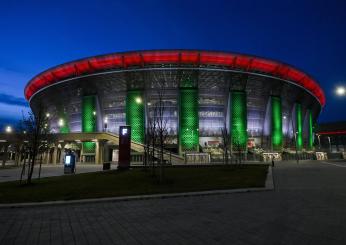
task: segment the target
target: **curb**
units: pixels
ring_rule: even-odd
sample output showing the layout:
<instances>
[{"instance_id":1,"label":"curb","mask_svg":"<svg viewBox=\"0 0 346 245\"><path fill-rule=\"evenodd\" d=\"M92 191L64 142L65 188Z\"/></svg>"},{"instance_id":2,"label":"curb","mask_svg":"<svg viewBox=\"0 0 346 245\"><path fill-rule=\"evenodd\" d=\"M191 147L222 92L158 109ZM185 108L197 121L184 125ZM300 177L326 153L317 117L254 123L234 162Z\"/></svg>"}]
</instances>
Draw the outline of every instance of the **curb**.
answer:
<instances>
[{"instance_id":1,"label":"curb","mask_svg":"<svg viewBox=\"0 0 346 245\"><path fill-rule=\"evenodd\" d=\"M71 204L86 204L90 203L111 202L122 202L139 200L160 199L172 198L201 196L218 195L237 193L259 192L264 191L269 191L274 190L274 184L273 180L272 167L268 165L268 170L267 177L265 183L265 187L245 188L239 189L217 190L206 191L186 192L179 193L157 194L140 195L130 196L115 197L97 198L87 199L54 201L41 202L19 203L4 204L0 204L0 209L13 208L39 207L46 206L70 205Z\"/></svg>"}]
</instances>

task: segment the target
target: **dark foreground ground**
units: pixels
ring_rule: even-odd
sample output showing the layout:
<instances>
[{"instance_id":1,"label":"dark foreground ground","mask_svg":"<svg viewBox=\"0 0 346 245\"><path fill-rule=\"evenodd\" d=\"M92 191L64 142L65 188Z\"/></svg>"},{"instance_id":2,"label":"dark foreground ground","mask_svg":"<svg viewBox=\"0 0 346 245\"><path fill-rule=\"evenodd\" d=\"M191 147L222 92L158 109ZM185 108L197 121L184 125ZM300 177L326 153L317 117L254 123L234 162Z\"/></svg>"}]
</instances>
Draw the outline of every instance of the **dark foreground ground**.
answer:
<instances>
[{"instance_id":1,"label":"dark foreground ground","mask_svg":"<svg viewBox=\"0 0 346 245\"><path fill-rule=\"evenodd\" d=\"M0 209L0 244L7 244L346 244L346 162L318 162L299 163L277 163L274 170L275 191L232 194L211 196L172 198L110 203L79 204L73 205L7 209Z\"/></svg>"},{"instance_id":2,"label":"dark foreground ground","mask_svg":"<svg viewBox=\"0 0 346 245\"><path fill-rule=\"evenodd\" d=\"M94 172L81 174L60 176L38 179L34 179L31 185L22 185L17 181L0 183L0 203L38 202L60 200L70 200L92 198L113 197L122 196L185 192L242 188L265 187L268 165L259 165L245 164L240 166L231 165L196 167L166 167L164 173L164 177L159 184L158 169L156 171L156 177L153 177L152 171L149 168L146 172L141 168L136 168L125 171L115 171L117 170L98 172Z\"/></svg>"}]
</instances>

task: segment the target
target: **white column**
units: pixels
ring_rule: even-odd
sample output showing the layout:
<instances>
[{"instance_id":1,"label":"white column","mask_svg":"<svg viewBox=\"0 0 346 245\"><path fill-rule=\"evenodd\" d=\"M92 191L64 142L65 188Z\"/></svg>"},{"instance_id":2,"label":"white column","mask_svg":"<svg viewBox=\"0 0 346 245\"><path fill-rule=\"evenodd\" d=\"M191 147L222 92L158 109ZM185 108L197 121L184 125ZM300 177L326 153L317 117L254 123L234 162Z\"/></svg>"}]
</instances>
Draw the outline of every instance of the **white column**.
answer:
<instances>
[{"instance_id":1,"label":"white column","mask_svg":"<svg viewBox=\"0 0 346 245\"><path fill-rule=\"evenodd\" d=\"M103 164L104 152L104 141L100 140L99 140L95 142L96 146L95 151L95 163L98 164Z\"/></svg>"}]
</instances>

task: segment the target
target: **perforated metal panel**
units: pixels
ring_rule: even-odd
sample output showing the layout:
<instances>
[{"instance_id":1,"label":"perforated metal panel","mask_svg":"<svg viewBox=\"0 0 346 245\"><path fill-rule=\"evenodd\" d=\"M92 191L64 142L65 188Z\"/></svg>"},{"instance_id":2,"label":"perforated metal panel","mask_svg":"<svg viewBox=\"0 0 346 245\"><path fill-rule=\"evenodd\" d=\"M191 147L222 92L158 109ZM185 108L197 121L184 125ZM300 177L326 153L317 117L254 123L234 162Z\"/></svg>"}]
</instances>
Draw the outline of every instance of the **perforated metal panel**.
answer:
<instances>
[{"instance_id":1,"label":"perforated metal panel","mask_svg":"<svg viewBox=\"0 0 346 245\"><path fill-rule=\"evenodd\" d=\"M97 131L97 125L96 104L96 98L93 94L92 96L84 96L82 100L82 132L93 132ZM83 152L86 153L94 153L95 151L95 143L93 142L83 142Z\"/></svg>"},{"instance_id":2,"label":"perforated metal panel","mask_svg":"<svg viewBox=\"0 0 346 245\"><path fill-rule=\"evenodd\" d=\"M84 96L82 100L82 131L85 132L95 132L97 128L96 111L96 100L95 96Z\"/></svg>"},{"instance_id":3,"label":"perforated metal panel","mask_svg":"<svg viewBox=\"0 0 346 245\"><path fill-rule=\"evenodd\" d=\"M179 108L180 113L179 120L179 143L183 151L191 151L198 150L199 142L199 131L198 108L198 92L197 88L190 87L179 88L179 102L180 110ZM189 84L188 82L183 85Z\"/></svg>"},{"instance_id":4,"label":"perforated metal panel","mask_svg":"<svg viewBox=\"0 0 346 245\"><path fill-rule=\"evenodd\" d=\"M273 150L281 150L282 146L283 135L282 132L282 115L281 98L279 97L272 96L271 99L271 109L272 107L271 114L271 126L272 144Z\"/></svg>"},{"instance_id":5,"label":"perforated metal panel","mask_svg":"<svg viewBox=\"0 0 346 245\"><path fill-rule=\"evenodd\" d=\"M62 125L60 125L59 132L62 133L68 133L70 132L69 123L68 117L67 113L63 112L62 113L61 111L59 120L61 120Z\"/></svg>"},{"instance_id":6,"label":"perforated metal panel","mask_svg":"<svg viewBox=\"0 0 346 245\"><path fill-rule=\"evenodd\" d=\"M308 109L308 115L309 125L308 123L309 130L308 147L308 148L310 151L313 147L313 140L314 142L313 133L314 135L313 130L313 122L312 113L311 109Z\"/></svg>"},{"instance_id":7,"label":"perforated metal panel","mask_svg":"<svg viewBox=\"0 0 346 245\"><path fill-rule=\"evenodd\" d=\"M297 103L296 104L296 139L296 146L298 150L301 150L303 146L303 134L302 130L303 126L302 115L302 108L301 104Z\"/></svg>"},{"instance_id":8,"label":"perforated metal panel","mask_svg":"<svg viewBox=\"0 0 346 245\"><path fill-rule=\"evenodd\" d=\"M144 101L143 92L139 90L129 90L131 91L127 91L126 104L126 124L131 126L131 138L132 140L137 142L144 143L145 131L145 122L144 105Z\"/></svg>"},{"instance_id":9,"label":"perforated metal panel","mask_svg":"<svg viewBox=\"0 0 346 245\"><path fill-rule=\"evenodd\" d=\"M231 101L232 99L231 106L231 113L232 117L231 124L231 134L233 147L236 149L241 148L239 149L244 149L246 148L247 140L247 114L246 97L246 93L243 91L232 91L231 94Z\"/></svg>"}]
</instances>

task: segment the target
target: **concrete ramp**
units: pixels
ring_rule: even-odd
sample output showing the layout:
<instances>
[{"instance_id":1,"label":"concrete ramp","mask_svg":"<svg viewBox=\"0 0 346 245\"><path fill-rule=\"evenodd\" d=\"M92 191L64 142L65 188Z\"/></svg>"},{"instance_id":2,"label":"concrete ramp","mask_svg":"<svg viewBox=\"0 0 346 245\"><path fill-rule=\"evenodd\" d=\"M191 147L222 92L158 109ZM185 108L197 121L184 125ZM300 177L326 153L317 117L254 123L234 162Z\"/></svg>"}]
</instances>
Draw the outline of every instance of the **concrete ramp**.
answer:
<instances>
[{"instance_id":1,"label":"concrete ramp","mask_svg":"<svg viewBox=\"0 0 346 245\"><path fill-rule=\"evenodd\" d=\"M56 142L57 141L109 141L116 145L119 145L119 135L113 133L107 132L96 132L92 133L73 133L61 134L63 133L56 134L52 134L51 137L55 137ZM177 154L172 153L168 151L164 151L164 160L170 161L173 163L177 163L181 164L185 163L185 158ZM133 141L131 141L131 149L137 152L143 153L145 148L145 145L141 143ZM157 153L155 153L155 157L159 156L157 147L155 150Z\"/></svg>"}]
</instances>

